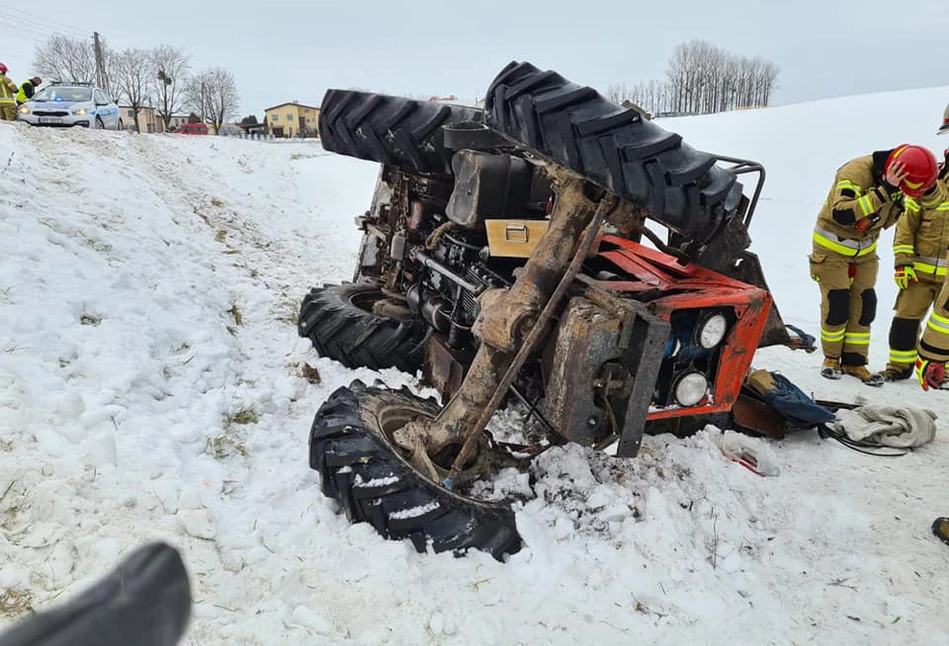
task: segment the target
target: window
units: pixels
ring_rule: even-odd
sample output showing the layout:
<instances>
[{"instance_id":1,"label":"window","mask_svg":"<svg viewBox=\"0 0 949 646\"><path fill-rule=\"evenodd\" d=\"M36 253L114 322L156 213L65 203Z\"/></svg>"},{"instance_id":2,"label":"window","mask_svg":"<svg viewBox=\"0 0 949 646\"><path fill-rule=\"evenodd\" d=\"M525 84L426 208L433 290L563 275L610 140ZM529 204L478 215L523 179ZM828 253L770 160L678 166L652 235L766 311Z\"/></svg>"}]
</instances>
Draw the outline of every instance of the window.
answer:
<instances>
[{"instance_id":1,"label":"window","mask_svg":"<svg viewBox=\"0 0 949 646\"><path fill-rule=\"evenodd\" d=\"M287 120L292 122L294 118L294 117L293 113L287 113L286 118L287 116Z\"/></svg>"},{"instance_id":2,"label":"window","mask_svg":"<svg viewBox=\"0 0 949 646\"><path fill-rule=\"evenodd\" d=\"M109 102L105 94L99 90L95 90L95 100L97 104L103 105Z\"/></svg>"},{"instance_id":3,"label":"window","mask_svg":"<svg viewBox=\"0 0 949 646\"><path fill-rule=\"evenodd\" d=\"M53 86L39 91L34 96L34 101L60 101L77 102L90 101L92 98L92 92L89 88Z\"/></svg>"},{"instance_id":4,"label":"window","mask_svg":"<svg viewBox=\"0 0 949 646\"><path fill-rule=\"evenodd\" d=\"M130 109L126 112L128 112L128 117L133 118L134 118L134 110L132 109Z\"/></svg>"},{"instance_id":5,"label":"window","mask_svg":"<svg viewBox=\"0 0 949 646\"><path fill-rule=\"evenodd\" d=\"M279 115L277 114L272 114L271 117L271 121L274 122L278 121L279 119Z\"/></svg>"},{"instance_id":6,"label":"window","mask_svg":"<svg viewBox=\"0 0 949 646\"><path fill-rule=\"evenodd\" d=\"M304 109L304 114L309 114L309 109L307 108Z\"/></svg>"}]
</instances>

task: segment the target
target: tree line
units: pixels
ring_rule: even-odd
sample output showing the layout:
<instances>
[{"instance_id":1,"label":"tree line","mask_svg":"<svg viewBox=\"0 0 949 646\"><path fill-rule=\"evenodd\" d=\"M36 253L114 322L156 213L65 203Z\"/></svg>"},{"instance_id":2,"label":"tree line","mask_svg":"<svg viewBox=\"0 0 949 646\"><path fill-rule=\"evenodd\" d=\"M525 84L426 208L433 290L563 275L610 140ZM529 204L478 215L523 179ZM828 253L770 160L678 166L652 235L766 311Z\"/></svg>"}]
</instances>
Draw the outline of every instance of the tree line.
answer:
<instances>
[{"instance_id":1,"label":"tree line","mask_svg":"<svg viewBox=\"0 0 949 646\"><path fill-rule=\"evenodd\" d=\"M99 80L104 89L117 101L127 104L133 111L136 131L140 132L139 115L143 108L152 106L168 131L173 115L188 111L219 130L224 123L237 115L240 100L235 77L231 72L219 67L212 67L192 73L190 58L182 48L166 45L149 48L127 48L123 50L113 50L100 40L101 74L97 63L95 47L93 41L54 33L43 44L36 47L33 62L36 72L41 78L66 82Z\"/></svg>"},{"instance_id":2,"label":"tree line","mask_svg":"<svg viewBox=\"0 0 949 646\"><path fill-rule=\"evenodd\" d=\"M774 63L755 57L738 56L704 41L694 40L677 46L669 60L665 78L642 82L630 88L623 84L610 86L607 91L608 98L617 103L630 101L653 115L666 114L706 114L746 107L763 107L769 105L775 88L779 69Z\"/></svg>"}]
</instances>

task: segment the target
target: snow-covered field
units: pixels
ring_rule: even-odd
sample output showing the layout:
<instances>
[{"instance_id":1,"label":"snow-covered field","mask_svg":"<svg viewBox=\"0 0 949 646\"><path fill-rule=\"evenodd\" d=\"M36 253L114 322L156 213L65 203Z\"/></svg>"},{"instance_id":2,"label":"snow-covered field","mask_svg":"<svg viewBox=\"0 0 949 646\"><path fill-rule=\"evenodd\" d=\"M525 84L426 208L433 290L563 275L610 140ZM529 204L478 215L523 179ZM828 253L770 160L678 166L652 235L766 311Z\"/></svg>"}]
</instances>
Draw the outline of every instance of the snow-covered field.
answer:
<instances>
[{"instance_id":1,"label":"snow-covered field","mask_svg":"<svg viewBox=\"0 0 949 646\"><path fill-rule=\"evenodd\" d=\"M112 568L124 553L150 539L165 539L181 549L192 578L195 612L187 644L804 644L948 644L949 549L928 532L933 516L946 514L949 393L924 393L911 381L871 389L851 379L832 383L817 376L818 357L775 348L759 352L755 366L782 371L803 388L825 398L913 403L939 413L936 441L899 459L863 456L807 432L776 442L747 440L780 469L775 477L760 477L723 458L713 428L691 438L649 437L638 459L624 461L573 446L549 451L536 463L537 499L518 511L526 548L503 564L477 552L464 558L416 553L408 543L386 542L365 525L351 526L320 493L317 476L307 467L307 435L312 415L329 393L356 378L413 384L412 377L395 372L350 371L316 354L293 326L298 303L310 285L350 279L358 238L352 219L368 206L377 166L327 154L317 145L284 146L231 139L41 130L3 125L0 139L0 623L69 597ZM762 160L769 174L752 233L784 319L818 333L818 295L805 267L813 222L837 166L853 156L911 140L941 150L949 141L933 134L949 93L945 87L661 122L698 148ZM871 368L883 368L892 297L887 231L879 284L881 307L873 335ZM319 384L302 377L305 362L319 370Z\"/></svg>"}]
</instances>

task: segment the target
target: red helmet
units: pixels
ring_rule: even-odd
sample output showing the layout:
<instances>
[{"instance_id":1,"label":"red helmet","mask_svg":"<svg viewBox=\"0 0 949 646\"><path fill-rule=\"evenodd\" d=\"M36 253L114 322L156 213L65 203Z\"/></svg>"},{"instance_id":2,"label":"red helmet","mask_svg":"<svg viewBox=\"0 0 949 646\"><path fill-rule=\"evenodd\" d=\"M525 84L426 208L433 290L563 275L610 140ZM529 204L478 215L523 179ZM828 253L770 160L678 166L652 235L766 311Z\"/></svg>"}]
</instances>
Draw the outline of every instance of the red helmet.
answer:
<instances>
[{"instance_id":1,"label":"red helmet","mask_svg":"<svg viewBox=\"0 0 949 646\"><path fill-rule=\"evenodd\" d=\"M0 74L5 74L9 71L7 67L4 63L0 63Z\"/></svg>"},{"instance_id":2,"label":"red helmet","mask_svg":"<svg viewBox=\"0 0 949 646\"><path fill-rule=\"evenodd\" d=\"M913 198L920 197L934 185L938 174L938 165L935 155L925 147L907 144L903 144L895 148L888 157L884 166L884 174L888 171L891 164L898 160L903 163L907 175L898 188L906 195Z\"/></svg>"}]
</instances>

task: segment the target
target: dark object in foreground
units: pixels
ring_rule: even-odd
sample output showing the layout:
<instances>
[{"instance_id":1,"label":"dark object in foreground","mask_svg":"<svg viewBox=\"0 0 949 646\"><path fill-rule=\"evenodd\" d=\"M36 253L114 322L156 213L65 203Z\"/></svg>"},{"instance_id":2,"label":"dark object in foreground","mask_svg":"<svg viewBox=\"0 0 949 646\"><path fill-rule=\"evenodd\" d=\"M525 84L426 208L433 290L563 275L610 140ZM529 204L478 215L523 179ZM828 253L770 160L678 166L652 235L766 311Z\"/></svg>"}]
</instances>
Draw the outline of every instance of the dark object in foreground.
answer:
<instances>
[{"instance_id":1,"label":"dark object in foreground","mask_svg":"<svg viewBox=\"0 0 949 646\"><path fill-rule=\"evenodd\" d=\"M137 549L128 555L112 572L68 602L37 614L16 624L0 636L0 646L175 646L184 634L190 619L191 609L190 586L186 569L179 553L172 547L163 543L151 543Z\"/></svg>"},{"instance_id":2,"label":"dark object in foreground","mask_svg":"<svg viewBox=\"0 0 949 646\"><path fill-rule=\"evenodd\" d=\"M949 517L937 517L933 523L932 530L935 536L945 543L949 545Z\"/></svg>"}]
</instances>

